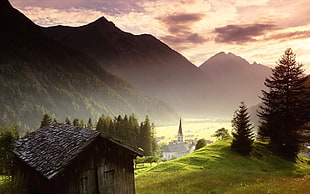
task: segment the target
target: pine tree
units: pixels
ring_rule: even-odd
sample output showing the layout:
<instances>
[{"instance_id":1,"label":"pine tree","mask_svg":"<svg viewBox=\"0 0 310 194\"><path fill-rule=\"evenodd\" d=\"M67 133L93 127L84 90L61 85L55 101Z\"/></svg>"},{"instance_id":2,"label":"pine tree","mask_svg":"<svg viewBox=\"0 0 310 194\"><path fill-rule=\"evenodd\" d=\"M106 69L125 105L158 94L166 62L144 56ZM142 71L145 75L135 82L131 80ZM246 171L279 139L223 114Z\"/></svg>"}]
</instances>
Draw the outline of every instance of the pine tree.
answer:
<instances>
[{"instance_id":1,"label":"pine tree","mask_svg":"<svg viewBox=\"0 0 310 194\"><path fill-rule=\"evenodd\" d=\"M0 126L0 174L7 175L12 175L12 171L14 170L13 161L14 156L13 151L12 153L14 147L14 143L19 137L18 133L17 128L12 125L8 125L6 126Z\"/></svg>"},{"instance_id":2,"label":"pine tree","mask_svg":"<svg viewBox=\"0 0 310 194\"><path fill-rule=\"evenodd\" d=\"M106 137L108 136L115 137L114 130L114 125L112 119L108 116L102 115L99 119L97 123L96 130L100 132L101 132L102 136L106 136Z\"/></svg>"},{"instance_id":3,"label":"pine tree","mask_svg":"<svg viewBox=\"0 0 310 194\"><path fill-rule=\"evenodd\" d=\"M140 142L140 146L144 151L145 155L150 156L148 155L152 155L152 134L150 121L147 115L145 119L145 120L140 126L140 138L139 144Z\"/></svg>"},{"instance_id":4,"label":"pine tree","mask_svg":"<svg viewBox=\"0 0 310 194\"><path fill-rule=\"evenodd\" d=\"M52 119L48 114L44 114L43 119L42 119L40 128L47 126L48 126L52 123Z\"/></svg>"},{"instance_id":5,"label":"pine tree","mask_svg":"<svg viewBox=\"0 0 310 194\"><path fill-rule=\"evenodd\" d=\"M85 128L86 124L85 126L85 123L83 119L81 119L79 125L77 125L83 128Z\"/></svg>"},{"instance_id":6,"label":"pine tree","mask_svg":"<svg viewBox=\"0 0 310 194\"><path fill-rule=\"evenodd\" d=\"M303 65L296 62L296 56L291 49L287 49L278 62L276 67L272 71L272 76L268 79L265 80L265 85L268 87L269 91L263 91L263 97L261 97L263 104L260 108L258 115L260 118L259 136L263 139L268 139L272 147L281 154L291 159L295 158L299 150L298 135L298 131L309 119L310 112L309 111L309 94L305 86L306 78L304 74Z\"/></svg>"},{"instance_id":7,"label":"pine tree","mask_svg":"<svg viewBox=\"0 0 310 194\"><path fill-rule=\"evenodd\" d=\"M93 129L92 119L90 117L87 123L87 128L92 129Z\"/></svg>"},{"instance_id":8,"label":"pine tree","mask_svg":"<svg viewBox=\"0 0 310 194\"><path fill-rule=\"evenodd\" d=\"M252 144L254 140L254 135L252 130L253 128L250 122L250 117L248 113L247 108L244 103L245 102L241 102L241 104L238 109L235 113L232 121L233 133L232 131L233 139L231 146L232 149L242 154L246 155L250 153L252 148Z\"/></svg>"},{"instance_id":9,"label":"pine tree","mask_svg":"<svg viewBox=\"0 0 310 194\"><path fill-rule=\"evenodd\" d=\"M80 124L79 119L74 119L73 121L73 125L76 126L80 126Z\"/></svg>"},{"instance_id":10,"label":"pine tree","mask_svg":"<svg viewBox=\"0 0 310 194\"><path fill-rule=\"evenodd\" d=\"M65 124L69 125L73 125L72 124L69 118L67 117L65 120Z\"/></svg>"}]
</instances>

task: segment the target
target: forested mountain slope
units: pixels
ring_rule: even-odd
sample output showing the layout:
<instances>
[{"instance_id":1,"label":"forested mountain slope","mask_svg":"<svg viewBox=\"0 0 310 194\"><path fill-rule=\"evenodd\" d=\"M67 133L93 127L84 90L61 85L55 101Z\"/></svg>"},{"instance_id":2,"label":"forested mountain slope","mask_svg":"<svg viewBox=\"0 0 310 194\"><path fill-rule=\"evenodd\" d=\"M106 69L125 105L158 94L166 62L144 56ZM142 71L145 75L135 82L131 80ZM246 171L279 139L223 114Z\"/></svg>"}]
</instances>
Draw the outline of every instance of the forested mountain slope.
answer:
<instances>
[{"instance_id":1,"label":"forested mountain slope","mask_svg":"<svg viewBox=\"0 0 310 194\"><path fill-rule=\"evenodd\" d=\"M111 72L128 81L140 90L145 92L150 95L163 100L174 107L179 112L184 113L204 111L207 88L207 80L202 71L180 54L173 50L165 44L151 35L144 34L140 35L135 35L123 31L118 28L111 22L103 17L87 25L78 27L58 26L46 28L42 28L49 36L68 46L84 52L98 61L107 71Z\"/></svg>"},{"instance_id":2,"label":"forested mountain slope","mask_svg":"<svg viewBox=\"0 0 310 194\"><path fill-rule=\"evenodd\" d=\"M81 52L67 47L48 37L42 31L40 27L36 25L22 14L11 6L7 0L0 1L0 24L2 27L0 33L0 90L1 94L0 99L0 123L8 123L12 122L22 126L21 129L33 129L38 126L44 113L49 113L56 117L59 121L63 121L66 117L86 119L90 117L98 118L102 113L110 115L127 114L135 113L139 117L144 118L146 114L156 121L161 120L168 121L172 118L176 118L176 113L166 104L153 98L143 95L129 84L115 76L107 72L95 61Z\"/></svg>"}]
</instances>

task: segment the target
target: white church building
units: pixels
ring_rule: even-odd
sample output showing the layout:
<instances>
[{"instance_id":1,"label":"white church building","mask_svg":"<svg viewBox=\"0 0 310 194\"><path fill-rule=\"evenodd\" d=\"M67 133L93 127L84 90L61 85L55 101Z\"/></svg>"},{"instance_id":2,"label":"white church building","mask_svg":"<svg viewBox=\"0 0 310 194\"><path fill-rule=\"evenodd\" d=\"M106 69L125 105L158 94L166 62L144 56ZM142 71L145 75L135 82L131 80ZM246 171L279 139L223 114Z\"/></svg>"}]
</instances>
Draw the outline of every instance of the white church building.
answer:
<instances>
[{"instance_id":1,"label":"white church building","mask_svg":"<svg viewBox=\"0 0 310 194\"><path fill-rule=\"evenodd\" d=\"M194 151L195 147L195 146L187 144L189 143L184 142L184 138L182 128L181 118L180 120L179 128L177 136L177 141L175 142L170 142L168 146L164 149L163 154L163 159L168 160L169 160L181 157L185 155Z\"/></svg>"}]
</instances>

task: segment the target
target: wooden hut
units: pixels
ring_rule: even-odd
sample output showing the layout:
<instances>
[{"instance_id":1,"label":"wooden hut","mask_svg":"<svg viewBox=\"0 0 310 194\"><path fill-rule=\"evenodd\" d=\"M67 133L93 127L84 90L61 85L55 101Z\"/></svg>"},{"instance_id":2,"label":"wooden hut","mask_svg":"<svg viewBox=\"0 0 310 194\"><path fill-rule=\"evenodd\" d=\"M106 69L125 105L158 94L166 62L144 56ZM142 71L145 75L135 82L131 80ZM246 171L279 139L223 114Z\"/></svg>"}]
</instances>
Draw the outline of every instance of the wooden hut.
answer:
<instances>
[{"instance_id":1,"label":"wooden hut","mask_svg":"<svg viewBox=\"0 0 310 194\"><path fill-rule=\"evenodd\" d=\"M25 193L56 194L113 194L130 194L135 193L133 159L141 154L115 141L101 137L99 132L94 130L62 124L54 124L41 128L27 135L16 142L14 152L16 156L16 173L25 179Z\"/></svg>"}]
</instances>

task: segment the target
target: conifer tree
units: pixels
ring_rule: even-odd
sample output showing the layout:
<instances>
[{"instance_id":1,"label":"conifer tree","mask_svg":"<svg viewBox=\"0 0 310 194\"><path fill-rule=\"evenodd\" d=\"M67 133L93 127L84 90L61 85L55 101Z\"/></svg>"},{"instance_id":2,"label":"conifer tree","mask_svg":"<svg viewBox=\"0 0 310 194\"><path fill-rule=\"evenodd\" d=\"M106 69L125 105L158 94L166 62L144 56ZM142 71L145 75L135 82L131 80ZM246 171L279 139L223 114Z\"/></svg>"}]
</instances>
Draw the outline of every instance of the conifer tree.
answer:
<instances>
[{"instance_id":1,"label":"conifer tree","mask_svg":"<svg viewBox=\"0 0 310 194\"><path fill-rule=\"evenodd\" d=\"M92 129L93 129L92 119L90 117L87 123L87 128Z\"/></svg>"},{"instance_id":2,"label":"conifer tree","mask_svg":"<svg viewBox=\"0 0 310 194\"><path fill-rule=\"evenodd\" d=\"M12 175L12 171L14 170L13 165L13 161L14 155L12 151L13 151L14 146L14 142L19 138L19 134L18 133L17 128L11 125L6 125L8 126L0 126L0 174L7 175Z\"/></svg>"},{"instance_id":3,"label":"conifer tree","mask_svg":"<svg viewBox=\"0 0 310 194\"><path fill-rule=\"evenodd\" d=\"M69 125L73 125L72 124L69 118L67 117L65 120L65 124Z\"/></svg>"},{"instance_id":4,"label":"conifer tree","mask_svg":"<svg viewBox=\"0 0 310 194\"><path fill-rule=\"evenodd\" d=\"M145 120L140 126L140 145L141 147L144 151L145 155L152 155L152 134L150 121L147 115L145 119Z\"/></svg>"},{"instance_id":5,"label":"conifer tree","mask_svg":"<svg viewBox=\"0 0 310 194\"><path fill-rule=\"evenodd\" d=\"M86 126L84 121L85 120L81 119L79 125L77 125L83 128Z\"/></svg>"},{"instance_id":6,"label":"conifer tree","mask_svg":"<svg viewBox=\"0 0 310 194\"><path fill-rule=\"evenodd\" d=\"M250 153L252 148L252 144L254 140L254 135L252 130L253 128L250 122L250 117L248 113L247 108L244 103L245 102L241 102L241 105L240 105L238 110L236 110L232 121L233 133L232 131L233 139L231 146L232 149L242 154L246 155Z\"/></svg>"},{"instance_id":7,"label":"conifer tree","mask_svg":"<svg viewBox=\"0 0 310 194\"><path fill-rule=\"evenodd\" d=\"M52 119L48 114L44 114L43 118L41 122L40 128L47 126L48 126L52 123Z\"/></svg>"},{"instance_id":8,"label":"conifer tree","mask_svg":"<svg viewBox=\"0 0 310 194\"><path fill-rule=\"evenodd\" d=\"M269 140L272 147L281 154L291 159L295 159L296 156L299 150L298 136L298 132L309 119L310 114L309 107L309 94L306 87L305 88L306 77L302 68L304 66L296 62L296 56L291 49L287 49L278 62L276 67L272 71L272 76L265 80L265 84L269 90L267 91L263 91L263 97L261 97L263 105L260 108L258 115L260 118L260 122L259 135L262 139Z\"/></svg>"},{"instance_id":9,"label":"conifer tree","mask_svg":"<svg viewBox=\"0 0 310 194\"><path fill-rule=\"evenodd\" d=\"M74 119L73 121L73 125L76 126L80 126L80 124L79 119Z\"/></svg>"}]
</instances>

